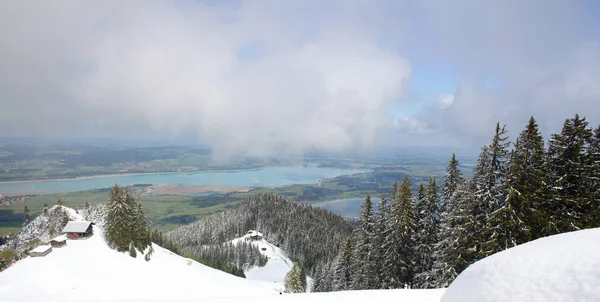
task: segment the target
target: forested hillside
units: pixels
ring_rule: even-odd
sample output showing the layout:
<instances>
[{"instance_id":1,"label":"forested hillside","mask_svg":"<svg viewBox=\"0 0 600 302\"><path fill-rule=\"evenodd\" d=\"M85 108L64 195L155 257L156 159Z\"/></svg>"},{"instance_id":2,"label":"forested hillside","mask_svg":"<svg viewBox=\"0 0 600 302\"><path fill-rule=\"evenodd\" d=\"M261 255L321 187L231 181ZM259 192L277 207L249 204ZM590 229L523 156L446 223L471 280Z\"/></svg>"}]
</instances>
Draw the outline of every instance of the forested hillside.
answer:
<instances>
[{"instance_id":1,"label":"forested hillside","mask_svg":"<svg viewBox=\"0 0 600 302\"><path fill-rule=\"evenodd\" d=\"M577 115L565 121L561 132L551 136L546 149L535 119L531 117L526 127L511 145L504 126L497 125L491 143L482 149L471 179L466 179L460 170L459 162L453 154L440 189L433 177L427 186L420 186L418 192L412 192L410 182L406 176L400 185L394 184L391 196L382 198L375 210L369 196L362 207L362 223L345 242L336 259L329 263L321 263L316 271L314 291L387 288L427 288L446 287L469 265L492 254L541 237L588 228L600 227L600 126L590 129L586 120Z\"/></svg>"},{"instance_id":2,"label":"forested hillside","mask_svg":"<svg viewBox=\"0 0 600 302\"><path fill-rule=\"evenodd\" d=\"M207 256L202 245L215 245L219 244L224 247L223 243L243 235L249 230L257 230L263 233L265 239L283 249L289 257L299 262L309 271L319 262L331 261L337 253L341 242L352 233L352 226L341 217L326 210L303 204L298 204L277 195L269 194L257 194L231 209L210 216L172 231L168 235L170 241L184 253L189 253L197 257Z\"/></svg>"}]
</instances>

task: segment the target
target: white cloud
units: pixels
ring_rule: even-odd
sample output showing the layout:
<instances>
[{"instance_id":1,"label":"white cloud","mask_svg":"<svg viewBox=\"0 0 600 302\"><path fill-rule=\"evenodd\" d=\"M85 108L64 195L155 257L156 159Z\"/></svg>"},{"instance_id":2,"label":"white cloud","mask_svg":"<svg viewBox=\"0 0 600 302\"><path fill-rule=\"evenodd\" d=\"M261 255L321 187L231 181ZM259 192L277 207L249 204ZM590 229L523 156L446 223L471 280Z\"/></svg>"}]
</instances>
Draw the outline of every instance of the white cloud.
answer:
<instances>
[{"instance_id":1,"label":"white cloud","mask_svg":"<svg viewBox=\"0 0 600 302\"><path fill-rule=\"evenodd\" d=\"M395 140L399 130L419 137L419 142L443 137L444 141L463 140L477 144L489 138L495 122L500 120L518 131L532 113L546 130L576 111L598 120L600 49L584 31L589 12L567 1L548 2L544 0L488 2L470 0L447 2L434 1L384 0L375 5L370 1L241 1L237 2L173 1L82 2L62 1L17 1L0 9L0 135L30 135L69 136L107 135L129 137L156 135L192 138L211 144L219 154L248 153L262 155L300 152L313 147L331 150L344 150L394 142L402 145L410 139ZM425 65L456 73L456 88L424 106L425 110L395 122L386 114L390 105L403 99L412 70ZM492 90L481 80L490 76L499 80Z\"/></svg>"}]
</instances>

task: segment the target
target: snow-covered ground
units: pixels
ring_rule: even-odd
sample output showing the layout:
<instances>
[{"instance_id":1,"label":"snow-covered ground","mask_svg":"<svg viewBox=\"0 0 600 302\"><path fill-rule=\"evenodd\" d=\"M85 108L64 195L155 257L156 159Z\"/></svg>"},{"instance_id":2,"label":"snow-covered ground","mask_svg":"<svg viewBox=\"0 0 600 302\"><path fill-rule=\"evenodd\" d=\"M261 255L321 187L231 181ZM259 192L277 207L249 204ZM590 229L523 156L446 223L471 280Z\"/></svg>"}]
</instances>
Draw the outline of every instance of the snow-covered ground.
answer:
<instances>
[{"instance_id":1,"label":"snow-covered ground","mask_svg":"<svg viewBox=\"0 0 600 302\"><path fill-rule=\"evenodd\" d=\"M248 280L255 280L269 282L272 284L274 289L283 291L285 275L293 268L293 261L289 259L284 251L264 239L256 240L249 240L250 235L245 235L245 236L232 240L233 245L241 241L246 241L256 246L260 249L261 254L268 257L268 261L266 265L262 267L255 266L244 272Z\"/></svg>"},{"instance_id":2,"label":"snow-covered ground","mask_svg":"<svg viewBox=\"0 0 600 302\"><path fill-rule=\"evenodd\" d=\"M258 243L273 249L265 251L271 264L248 273L252 276L265 281L243 279L206 266L173 253L153 244L154 252L151 261L147 262L139 254L137 258L132 258L126 253L120 253L111 249L106 245L100 229L94 227L94 235L86 240L68 240L65 247L55 248L46 257L29 257L18 262L0 274L0 301L12 302L33 301L132 301L271 301L275 300L306 301L328 301L338 299L346 301L362 301L368 299L416 302L438 302L444 290L411 290L367 291L303 294L281 294L273 287L273 280L288 272L291 262L282 251L266 242ZM265 273L260 277L259 272Z\"/></svg>"},{"instance_id":3,"label":"snow-covered ground","mask_svg":"<svg viewBox=\"0 0 600 302\"><path fill-rule=\"evenodd\" d=\"M557 235L539 239L490 256L470 266L462 273L456 279L447 290L441 302L455 302L538 301L542 302L600 301L600 228L596 228Z\"/></svg>"}]
</instances>

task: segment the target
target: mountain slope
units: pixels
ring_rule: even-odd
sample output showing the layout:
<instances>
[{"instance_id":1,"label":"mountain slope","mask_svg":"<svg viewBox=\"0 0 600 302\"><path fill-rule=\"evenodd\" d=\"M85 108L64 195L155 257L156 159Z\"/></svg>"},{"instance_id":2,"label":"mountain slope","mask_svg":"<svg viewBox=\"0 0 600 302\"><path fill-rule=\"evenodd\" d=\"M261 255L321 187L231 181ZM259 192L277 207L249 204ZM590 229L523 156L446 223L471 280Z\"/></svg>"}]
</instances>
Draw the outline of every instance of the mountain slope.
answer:
<instances>
[{"instance_id":1,"label":"mountain slope","mask_svg":"<svg viewBox=\"0 0 600 302\"><path fill-rule=\"evenodd\" d=\"M154 244L154 252L149 263L141 257L133 258L126 253L120 253L109 248L103 239L101 229L94 228L95 235L86 240L68 240L66 247L54 249L48 256L35 258L27 257L0 274L0 301L106 301L136 299L151 299L169 301L173 299L186 299L235 298L241 295L248 297L278 294L268 286L259 282L251 282L211 268L174 254ZM233 287L236 290L226 290Z\"/></svg>"},{"instance_id":2,"label":"mountain slope","mask_svg":"<svg viewBox=\"0 0 600 302\"><path fill-rule=\"evenodd\" d=\"M600 301L600 228L596 228L551 236L532 241L498 253L474 263L458 276L448 289L442 300L444 302L469 302L524 301L559 301L563 302L576 301Z\"/></svg>"},{"instance_id":3,"label":"mountain slope","mask_svg":"<svg viewBox=\"0 0 600 302\"><path fill-rule=\"evenodd\" d=\"M320 261L331 261L336 255L341 243L352 232L352 226L341 217L326 210L303 204L298 204L277 195L267 194L258 194L249 198L235 207L227 210L204 218L189 225L183 226L168 233L168 238L183 251L188 252L195 256L201 257L201 246L221 243L243 236L249 230L257 230L261 232L266 240L285 251L288 256L298 261L309 271Z\"/></svg>"}]
</instances>

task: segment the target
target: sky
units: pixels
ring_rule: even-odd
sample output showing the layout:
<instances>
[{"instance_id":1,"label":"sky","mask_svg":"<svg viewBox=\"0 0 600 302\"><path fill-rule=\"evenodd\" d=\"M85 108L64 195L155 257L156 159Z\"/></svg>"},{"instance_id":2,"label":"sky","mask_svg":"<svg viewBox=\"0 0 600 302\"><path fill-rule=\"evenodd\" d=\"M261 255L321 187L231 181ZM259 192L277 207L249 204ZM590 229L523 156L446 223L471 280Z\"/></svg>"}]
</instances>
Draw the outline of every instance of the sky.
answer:
<instances>
[{"instance_id":1,"label":"sky","mask_svg":"<svg viewBox=\"0 0 600 302\"><path fill-rule=\"evenodd\" d=\"M529 0L481 1L477 0L437 1L432 0L230 1L22 1L3 1L0 16L0 137L88 138L111 137L128 140L147 139L209 144L218 155L271 155L298 154L315 148L330 151L367 150L381 146L478 147L490 141L496 121L506 125L512 138L523 129L531 115L536 118L545 137L560 130L563 121L578 112L596 127L600 122L600 5L597 1Z\"/></svg>"}]
</instances>

